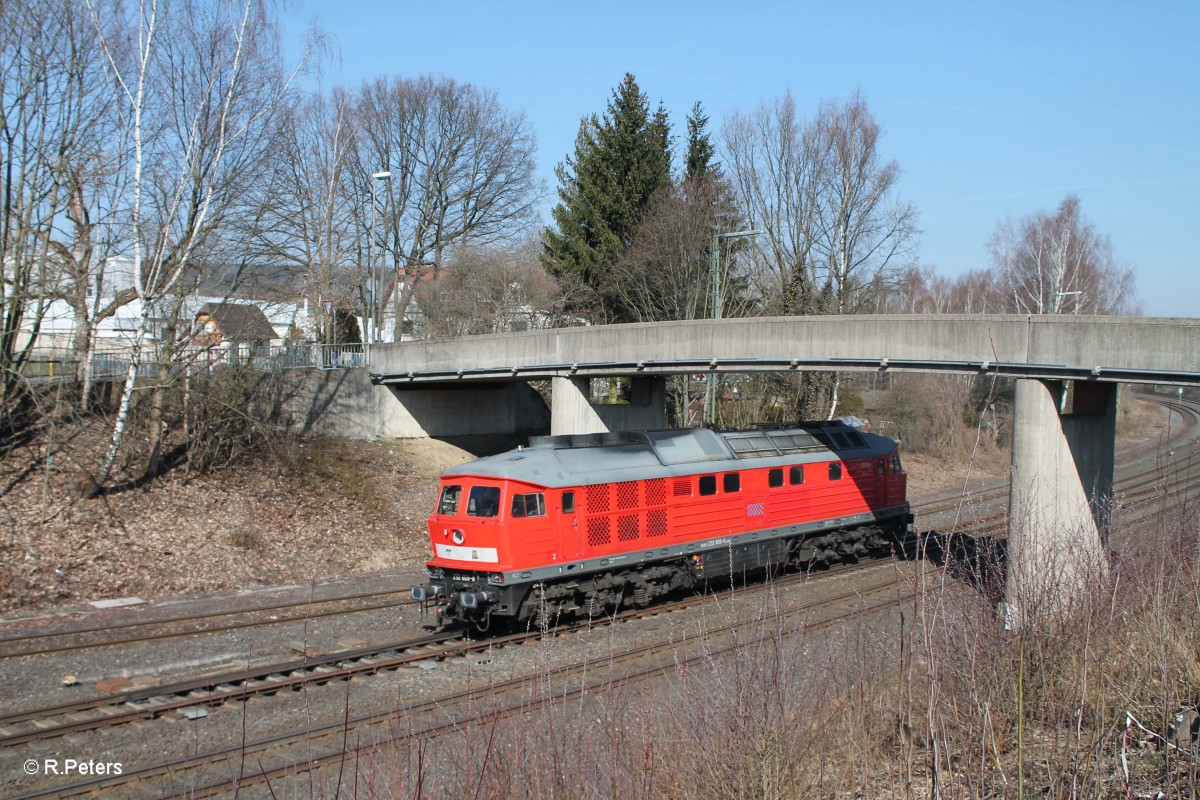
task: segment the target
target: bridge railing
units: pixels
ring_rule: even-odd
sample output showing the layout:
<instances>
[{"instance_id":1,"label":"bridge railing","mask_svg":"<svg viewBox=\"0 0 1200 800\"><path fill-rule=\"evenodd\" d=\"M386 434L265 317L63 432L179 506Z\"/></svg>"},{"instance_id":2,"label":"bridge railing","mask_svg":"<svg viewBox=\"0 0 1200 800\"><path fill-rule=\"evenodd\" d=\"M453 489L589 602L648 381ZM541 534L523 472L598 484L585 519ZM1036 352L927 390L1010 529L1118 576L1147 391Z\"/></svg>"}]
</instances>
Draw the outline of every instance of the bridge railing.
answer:
<instances>
[{"instance_id":1,"label":"bridge railing","mask_svg":"<svg viewBox=\"0 0 1200 800\"><path fill-rule=\"evenodd\" d=\"M187 347L177 351L169 369L173 372L210 372L222 367L247 367L264 372L300 369L346 369L368 366L367 348L361 344L327 345L319 343L264 347L241 346ZM28 381L36 383L74 381L78 376L79 357L72 351L46 349L33 351L22 366L22 375ZM131 359L130 349L99 350L91 355L91 373L93 380L123 379L128 373ZM158 353L150 350L143 353L136 373L138 377L155 377L164 366Z\"/></svg>"}]
</instances>

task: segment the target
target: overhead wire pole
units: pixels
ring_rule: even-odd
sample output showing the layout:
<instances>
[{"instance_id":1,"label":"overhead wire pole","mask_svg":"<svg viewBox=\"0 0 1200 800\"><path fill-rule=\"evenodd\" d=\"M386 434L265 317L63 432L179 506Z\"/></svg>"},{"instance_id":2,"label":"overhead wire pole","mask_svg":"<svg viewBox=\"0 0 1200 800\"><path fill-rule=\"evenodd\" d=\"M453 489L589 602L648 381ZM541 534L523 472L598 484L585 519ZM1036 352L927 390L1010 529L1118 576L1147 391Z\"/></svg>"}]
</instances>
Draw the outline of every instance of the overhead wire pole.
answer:
<instances>
[{"instance_id":1,"label":"overhead wire pole","mask_svg":"<svg viewBox=\"0 0 1200 800\"><path fill-rule=\"evenodd\" d=\"M761 228L724 233L713 232L710 257L710 304L709 313L710 319L720 319L722 315L721 300L720 251L721 240L748 237L766 233ZM710 427L715 424L718 401L717 376L716 371L711 367L707 379L704 409L704 423Z\"/></svg>"}]
</instances>

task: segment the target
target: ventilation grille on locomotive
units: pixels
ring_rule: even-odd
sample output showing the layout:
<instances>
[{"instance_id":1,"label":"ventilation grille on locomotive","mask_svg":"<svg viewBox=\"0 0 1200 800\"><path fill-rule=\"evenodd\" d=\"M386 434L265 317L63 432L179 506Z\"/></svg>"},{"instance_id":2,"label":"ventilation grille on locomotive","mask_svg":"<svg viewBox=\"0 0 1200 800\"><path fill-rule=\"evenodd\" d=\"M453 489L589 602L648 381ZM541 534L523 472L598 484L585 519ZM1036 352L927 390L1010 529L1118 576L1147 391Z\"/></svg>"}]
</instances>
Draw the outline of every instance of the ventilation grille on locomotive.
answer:
<instances>
[{"instance_id":1,"label":"ventilation grille on locomotive","mask_svg":"<svg viewBox=\"0 0 1200 800\"><path fill-rule=\"evenodd\" d=\"M614 530L616 542L631 543L643 538L655 538L665 536L669 529L667 509L668 481L665 477L643 481L632 481L589 486L586 491L587 529L587 544L592 548L614 544ZM690 481L682 479L684 494L691 495ZM673 495L678 496L681 489L678 478L672 488Z\"/></svg>"},{"instance_id":2,"label":"ventilation grille on locomotive","mask_svg":"<svg viewBox=\"0 0 1200 800\"><path fill-rule=\"evenodd\" d=\"M587 492L587 510L589 514L595 514L608 512L610 508L610 493L608 484L602 484L588 487Z\"/></svg>"},{"instance_id":3,"label":"ventilation grille on locomotive","mask_svg":"<svg viewBox=\"0 0 1200 800\"><path fill-rule=\"evenodd\" d=\"M592 517L587 521L588 540L588 544L594 547L609 544L611 540L609 521L609 517Z\"/></svg>"},{"instance_id":4,"label":"ventilation grille on locomotive","mask_svg":"<svg viewBox=\"0 0 1200 800\"><path fill-rule=\"evenodd\" d=\"M638 504L638 482L622 482L616 484L617 500L617 508L623 510L636 508Z\"/></svg>"}]
</instances>

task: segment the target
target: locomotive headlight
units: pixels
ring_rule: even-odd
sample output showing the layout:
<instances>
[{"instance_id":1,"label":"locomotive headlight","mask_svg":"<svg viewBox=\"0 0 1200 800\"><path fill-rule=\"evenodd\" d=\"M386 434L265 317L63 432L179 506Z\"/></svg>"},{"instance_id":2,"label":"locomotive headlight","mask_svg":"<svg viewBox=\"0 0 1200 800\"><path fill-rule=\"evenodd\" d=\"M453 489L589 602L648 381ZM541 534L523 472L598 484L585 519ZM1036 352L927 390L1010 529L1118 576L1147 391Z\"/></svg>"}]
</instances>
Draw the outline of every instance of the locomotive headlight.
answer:
<instances>
[{"instance_id":1,"label":"locomotive headlight","mask_svg":"<svg viewBox=\"0 0 1200 800\"><path fill-rule=\"evenodd\" d=\"M452 532L452 539L454 543L459 545L463 544L465 538L464 534L462 530L457 529Z\"/></svg>"}]
</instances>

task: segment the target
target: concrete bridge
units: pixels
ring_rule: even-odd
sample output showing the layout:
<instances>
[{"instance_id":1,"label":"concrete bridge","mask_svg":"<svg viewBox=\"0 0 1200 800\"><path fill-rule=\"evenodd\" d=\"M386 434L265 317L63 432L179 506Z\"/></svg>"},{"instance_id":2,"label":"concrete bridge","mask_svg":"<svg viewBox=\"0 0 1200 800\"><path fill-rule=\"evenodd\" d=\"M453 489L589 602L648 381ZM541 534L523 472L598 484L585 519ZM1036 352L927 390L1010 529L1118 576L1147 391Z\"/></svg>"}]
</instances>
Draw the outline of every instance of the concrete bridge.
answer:
<instances>
[{"instance_id":1,"label":"concrete bridge","mask_svg":"<svg viewBox=\"0 0 1200 800\"><path fill-rule=\"evenodd\" d=\"M575 328L373 346L370 356L370 381L377 386L372 402L382 436L435 436L492 432L538 426L537 398L526 382L549 379L552 384L551 433L574 433L663 427L666 375L684 373L816 370L945 372L995 374L1017 377L1009 521L1010 595L1021 598L1013 607L1060 606L1104 571L1103 542L1112 496L1117 383L1200 385L1200 319L1065 316L886 316L727 319ZM615 375L634 378L631 404L598 407L589 403L588 380Z\"/></svg>"},{"instance_id":2,"label":"concrete bridge","mask_svg":"<svg viewBox=\"0 0 1200 800\"><path fill-rule=\"evenodd\" d=\"M373 346L370 358L371 381L391 390L397 402L380 407L382 436L435 436L491 432L528 420L528 394L504 386L534 380L552 380L551 433L573 433L662 426L663 376L682 373L817 370L847 370L993 373L1052 381L1082 381L1092 384L1135 382L1192 385L1200 383L1200 320L1077 316L921 316L893 315L762 318L687 321L573 328ZM588 378L626 376L635 378L633 409L589 405L585 389ZM472 386L478 393L457 391Z\"/></svg>"}]
</instances>

